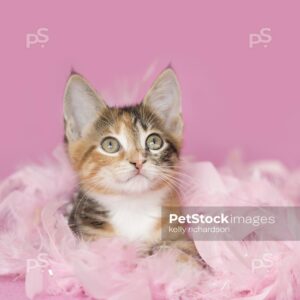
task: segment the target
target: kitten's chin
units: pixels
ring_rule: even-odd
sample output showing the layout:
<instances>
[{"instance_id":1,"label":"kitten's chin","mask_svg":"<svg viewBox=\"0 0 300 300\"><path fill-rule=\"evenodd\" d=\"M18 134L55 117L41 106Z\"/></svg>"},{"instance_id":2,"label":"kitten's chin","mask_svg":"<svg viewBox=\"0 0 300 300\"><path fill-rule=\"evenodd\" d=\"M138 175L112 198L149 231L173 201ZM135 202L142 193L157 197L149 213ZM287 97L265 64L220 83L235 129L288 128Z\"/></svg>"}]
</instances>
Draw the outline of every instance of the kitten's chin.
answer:
<instances>
[{"instance_id":1,"label":"kitten's chin","mask_svg":"<svg viewBox=\"0 0 300 300\"><path fill-rule=\"evenodd\" d=\"M120 192L131 193L141 193L147 191L148 191L151 189L152 183L146 176L140 174L130 178L124 182L122 182L118 183L118 188Z\"/></svg>"},{"instance_id":2,"label":"kitten's chin","mask_svg":"<svg viewBox=\"0 0 300 300\"><path fill-rule=\"evenodd\" d=\"M128 193L132 193L136 194L137 193L141 193L150 190L151 186L151 182L148 178L143 175L140 175L140 174L131 178L124 183L123 182L122 189L123 191Z\"/></svg>"}]
</instances>

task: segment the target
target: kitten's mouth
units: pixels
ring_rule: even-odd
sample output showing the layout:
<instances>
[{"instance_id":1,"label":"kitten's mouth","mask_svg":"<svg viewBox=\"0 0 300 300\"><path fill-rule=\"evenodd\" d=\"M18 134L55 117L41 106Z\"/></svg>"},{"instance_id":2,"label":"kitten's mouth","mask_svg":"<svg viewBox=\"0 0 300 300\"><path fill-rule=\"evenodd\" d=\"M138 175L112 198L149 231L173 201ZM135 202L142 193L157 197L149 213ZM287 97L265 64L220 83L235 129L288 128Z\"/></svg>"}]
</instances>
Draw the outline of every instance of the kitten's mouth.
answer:
<instances>
[{"instance_id":1,"label":"kitten's mouth","mask_svg":"<svg viewBox=\"0 0 300 300\"><path fill-rule=\"evenodd\" d=\"M126 182L132 181L131 180L136 178L143 177L147 179L148 181L149 179L149 178L140 172L138 172L126 180Z\"/></svg>"}]
</instances>

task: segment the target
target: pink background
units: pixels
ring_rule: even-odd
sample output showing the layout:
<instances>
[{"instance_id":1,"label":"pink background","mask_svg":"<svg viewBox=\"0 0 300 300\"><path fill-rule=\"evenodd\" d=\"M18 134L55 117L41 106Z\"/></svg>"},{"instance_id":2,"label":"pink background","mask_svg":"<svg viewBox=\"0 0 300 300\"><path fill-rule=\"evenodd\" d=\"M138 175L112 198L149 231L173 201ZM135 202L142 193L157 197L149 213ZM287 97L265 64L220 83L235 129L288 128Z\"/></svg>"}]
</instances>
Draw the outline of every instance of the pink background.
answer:
<instances>
[{"instance_id":1,"label":"pink background","mask_svg":"<svg viewBox=\"0 0 300 300\"><path fill-rule=\"evenodd\" d=\"M185 144L185 153L194 155L201 160L211 160L219 165L232 148L241 147L248 159L274 158L282 160L290 166L300 165L300 144L299 140L300 116L299 86L300 54L299 32L300 24L298 1L173 1L73 1L28 1L7 1L1 4L1 55L0 59L1 73L1 103L0 118L1 154L0 177L6 176L19 166L43 157L62 141L62 100L64 85L71 67L85 75L97 89L112 95L126 83L132 88L140 81L151 65L156 71L151 74L138 95L143 94L156 74L171 61L177 72L182 85L184 114L186 127ZM26 34L36 32L39 27L48 27L49 40L43 49L38 44L26 49ZM249 33L256 33L265 26L271 29L272 41L264 48L262 44L249 49Z\"/></svg>"}]
</instances>

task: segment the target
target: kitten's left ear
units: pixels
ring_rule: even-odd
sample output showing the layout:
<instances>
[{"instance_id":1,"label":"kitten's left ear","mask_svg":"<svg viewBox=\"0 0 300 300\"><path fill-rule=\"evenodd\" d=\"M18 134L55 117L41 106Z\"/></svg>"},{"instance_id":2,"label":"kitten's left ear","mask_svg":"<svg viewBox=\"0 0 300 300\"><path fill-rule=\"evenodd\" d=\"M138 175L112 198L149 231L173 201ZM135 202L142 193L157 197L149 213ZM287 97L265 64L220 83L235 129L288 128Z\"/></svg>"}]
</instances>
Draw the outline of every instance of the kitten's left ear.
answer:
<instances>
[{"instance_id":1,"label":"kitten's left ear","mask_svg":"<svg viewBox=\"0 0 300 300\"><path fill-rule=\"evenodd\" d=\"M162 120L165 126L166 130L173 134L178 138L182 137L183 128L183 124L181 112L181 94L179 84L175 73L172 68L167 68L159 75L146 95L144 99L143 104L151 108Z\"/></svg>"}]
</instances>

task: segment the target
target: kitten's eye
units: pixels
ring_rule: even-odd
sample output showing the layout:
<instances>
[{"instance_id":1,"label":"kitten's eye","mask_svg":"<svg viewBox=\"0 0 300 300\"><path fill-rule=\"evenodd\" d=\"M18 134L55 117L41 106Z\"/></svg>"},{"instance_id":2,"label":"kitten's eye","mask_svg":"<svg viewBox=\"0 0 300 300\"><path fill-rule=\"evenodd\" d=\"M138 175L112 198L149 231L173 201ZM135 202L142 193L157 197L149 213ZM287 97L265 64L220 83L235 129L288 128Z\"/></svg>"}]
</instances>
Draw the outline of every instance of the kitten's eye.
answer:
<instances>
[{"instance_id":1,"label":"kitten's eye","mask_svg":"<svg viewBox=\"0 0 300 300\"><path fill-rule=\"evenodd\" d=\"M120 145L116 138L110 137L106 137L101 143L101 145L102 149L108 153L115 153L119 151L120 147Z\"/></svg>"},{"instance_id":2,"label":"kitten's eye","mask_svg":"<svg viewBox=\"0 0 300 300\"><path fill-rule=\"evenodd\" d=\"M146 146L151 150L159 150L163 145L163 141L161 137L157 134L153 134L149 135L146 141Z\"/></svg>"}]
</instances>

